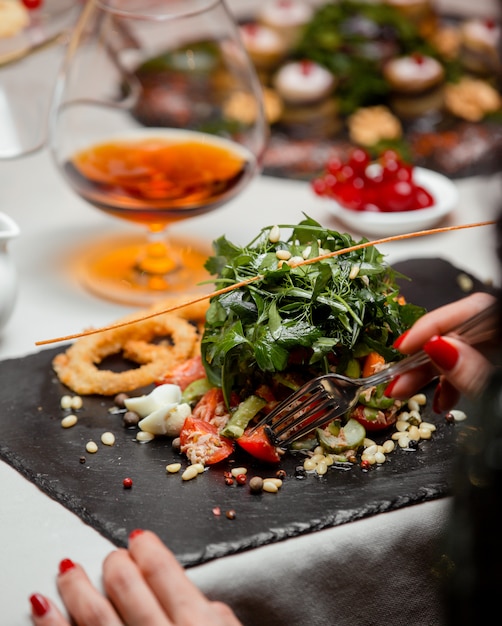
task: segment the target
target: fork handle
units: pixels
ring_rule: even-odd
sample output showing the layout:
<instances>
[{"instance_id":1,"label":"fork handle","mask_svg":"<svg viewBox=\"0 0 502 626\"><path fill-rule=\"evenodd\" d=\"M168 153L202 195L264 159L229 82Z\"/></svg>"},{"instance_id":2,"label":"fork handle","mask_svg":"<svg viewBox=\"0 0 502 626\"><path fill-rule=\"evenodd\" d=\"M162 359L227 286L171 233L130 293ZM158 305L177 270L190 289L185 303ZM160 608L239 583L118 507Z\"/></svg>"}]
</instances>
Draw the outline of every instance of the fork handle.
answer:
<instances>
[{"instance_id":1,"label":"fork handle","mask_svg":"<svg viewBox=\"0 0 502 626\"><path fill-rule=\"evenodd\" d=\"M449 331L446 336L450 336L455 335L461 337L464 342L473 345L491 338L495 329L495 324L488 326L487 325L481 326L483 322L495 316L498 306L496 302L466 320ZM421 349L420 351L408 357L369 377L360 380L367 386L374 386L392 380L397 374L401 374L415 368L430 362L429 356Z\"/></svg>"}]
</instances>

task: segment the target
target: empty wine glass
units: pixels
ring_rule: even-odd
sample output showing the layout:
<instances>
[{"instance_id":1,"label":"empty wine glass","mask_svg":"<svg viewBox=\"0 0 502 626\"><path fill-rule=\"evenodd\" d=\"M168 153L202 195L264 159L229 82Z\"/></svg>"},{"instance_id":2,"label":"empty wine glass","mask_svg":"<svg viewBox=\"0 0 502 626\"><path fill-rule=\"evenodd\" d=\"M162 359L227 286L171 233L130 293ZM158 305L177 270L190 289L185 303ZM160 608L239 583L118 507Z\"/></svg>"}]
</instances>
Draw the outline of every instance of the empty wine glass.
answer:
<instances>
[{"instance_id":1,"label":"empty wine glass","mask_svg":"<svg viewBox=\"0 0 502 626\"><path fill-rule=\"evenodd\" d=\"M165 231L172 223L214 210L238 194L259 170L267 139L267 127L262 104L260 84L240 39L237 25L222 0L89 0L75 26L55 92L51 116L50 146L58 167L75 192L101 211L144 227L146 236L132 240L89 245L90 253L81 270L85 285L97 295L129 304L146 304L168 296L193 291L208 275L203 267L209 249L197 250L194 241L168 238Z\"/></svg>"}]
</instances>

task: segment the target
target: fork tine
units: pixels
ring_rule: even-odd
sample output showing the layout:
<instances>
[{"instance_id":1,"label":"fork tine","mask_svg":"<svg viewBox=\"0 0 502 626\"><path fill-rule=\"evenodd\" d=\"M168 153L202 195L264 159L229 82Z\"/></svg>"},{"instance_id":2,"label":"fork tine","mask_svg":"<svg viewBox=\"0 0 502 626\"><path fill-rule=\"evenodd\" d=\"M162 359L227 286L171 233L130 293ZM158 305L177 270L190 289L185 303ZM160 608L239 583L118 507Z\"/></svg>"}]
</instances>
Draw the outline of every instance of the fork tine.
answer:
<instances>
[{"instance_id":1,"label":"fork tine","mask_svg":"<svg viewBox=\"0 0 502 626\"><path fill-rule=\"evenodd\" d=\"M332 398L318 394L316 397L311 399L306 409L304 405L294 412L286 413L277 421L269 424L278 439L287 432L304 423L307 426L310 419L320 412L328 410L336 407ZM279 427L284 424L282 429ZM319 402L315 401L319 398Z\"/></svg>"},{"instance_id":2,"label":"fork tine","mask_svg":"<svg viewBox=\"0 0 502 626\"><path fill-rule=\"evenodd\" d=\"M289 417L291 413L295 412L295 406L300 400L304 399L308 396L310 401L317 398L316 393L319 394L323 389L322 385L318 382L317 378L313 380L303 386L283 401L276 405L276 407L255 424L251 429L251 433L255 432L259 427L271 424L280 414L285 414L276 422L276 426L280 424Z\"/></svg>"},{"instance_id":3,"label":"fork tine","mask_svg":"<svg viewBox=\"0 0 502 626\"><path fill-rule=\"evenodd\" d=\"M335 419L342 416L346 411L337 406L333 406L331 410L329 409L325 412L320 417L292 433L285 439L278 441L275 445L286 448L296 440L316 429L321 427Z\"/></svg>"}]
</instances>

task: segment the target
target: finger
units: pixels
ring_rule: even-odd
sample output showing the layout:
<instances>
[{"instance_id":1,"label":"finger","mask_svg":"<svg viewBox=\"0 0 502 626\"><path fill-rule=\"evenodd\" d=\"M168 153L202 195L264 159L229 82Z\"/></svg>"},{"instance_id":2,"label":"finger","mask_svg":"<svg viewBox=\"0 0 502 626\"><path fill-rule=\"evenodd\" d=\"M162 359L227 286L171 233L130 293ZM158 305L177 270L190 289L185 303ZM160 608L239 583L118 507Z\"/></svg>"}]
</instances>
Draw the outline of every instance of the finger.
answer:
<instances>
[{"instance_id":1,"label":"finger","mask_svg":"<svg viewBox=\"0 0 502 626\"><path fill-rule=\"evenodd\" d=\"M183 624L202 623L206 626L241 626L239 622L231 610L225 605L209 601L187 576L184 569L173 554L155 534L148 531L141 532L137 531L131 534L129 545L129 553L140 569L144 577L166 612L175 624Z\"/></svg>"},{"instance_id":2,"label":"finger","mask_svg":"<svg viewBox=\"0 0 502 626\"><path fill-rule=\"evenodd\" d=\"M441 381L436 390L433 402L433 408L436 413L439 413L448 411L455 407L460 398L460 392L443 377L441 377Z\"/></svg>"},{"instance_id":3,"label":"finger","mask_svg":"<svg viewBox=\"0 0 502 626\"><path fill-rule=\"evenodd\" d=\"M447 333L471 316L485 309L494 302L494 297L486 293L478 292L461 300L436 309L420 318L415 322L410 330L403 334L395 344L398 349L405 354L411 354L422 348L423 344L434 335L443 335Z\"/></svg>"},{"instance_id":4,"label":"finger","mask_svg":"<svg viewBox=\"0 0 502 626\"><path fill-rule=\"evenodd\" d=\"M387 387L385 391L385 396L401 400L405 400L423 389L435 378L439 375L439 372L433 364L430 363L400 375L391 382Z\"/></svg>"},{"instance_id":5,"label":"finger","mask_svg":"<svg viewBox=\"0 0 502 626\"><path fill-rule=\"evenodd\" d=\"M127 626L168 626L172 624L161 605L136 564L126 550L118 550L108 555L103 565L103 582L106 593Z\"/></svg>"},{"instance_id":6,"label":"finger","mask_svg":"<svg viewBox=\"0 0 502 626\"><path fill-rule=\"evenodd\" d=\"M424 349L436 366L442 373L450 385L454 386L460 393L473 398L482 391L493 369L492 365L479 351L457 339L450 337L434 337L424 344Z\"/></svg>"},{"instance_id":7,"label":"finger","mask_svg":"<svg viewBox=\"0 0 502 626\"><path fill-rule=\"evenodd\" d=\"M57 579L57 586L62 599L70 615L77 626L124 626L110 602L92 584L82 567L65 558L60 564L60 574Z\"/></svg>"},{"instance_id":8,"label":"finger","mask_svg":"<svg viewBox=\"0 0 502 626\"><path fill-rule=\"evenodd\" d=\"M31 613L33 624L36 626L70 626L69 622L62 614L54 603L49 599L38 593L34 593L29 598L31 606Z\"/></svg>"}]
</instances>

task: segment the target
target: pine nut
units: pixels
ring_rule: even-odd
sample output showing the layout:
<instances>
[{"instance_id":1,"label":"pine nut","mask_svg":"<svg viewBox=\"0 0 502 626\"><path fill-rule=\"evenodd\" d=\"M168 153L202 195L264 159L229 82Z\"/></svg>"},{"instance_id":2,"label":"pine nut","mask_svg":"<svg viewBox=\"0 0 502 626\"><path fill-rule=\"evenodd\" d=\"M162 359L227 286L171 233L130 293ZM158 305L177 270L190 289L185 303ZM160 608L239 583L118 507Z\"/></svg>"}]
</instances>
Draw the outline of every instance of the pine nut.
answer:
<instances>
[{"instance_id":1,"label":"pine nut","mask_svg":"<svg viewBox=\"0 0 502 626\"><path fill-rule=\"evenodd\" d=\"M106 432L101 435L101 441L103 445L112 446L115 444L115 437L113 433L111 432Z\"/></svg>"},{"instance_id":2,"label":"pine nut","mask_svg":"<svg viewBox=\"0 0 502 626\"><path fill-rule=\"evenodd\" d=\"M271 229L269 235L269 241L272 243L277 243L280 239L280 235L281 235L279 227L275 224Z\"/></svg>"},{"instance_id":3,"label":"pine nut","mask_svg":"<svg viewBox=\"0 0 502 626\"><path fill-rule=\"evenodd\" d=\"M176 473L180 471L181 467L181 463L171 463L166 466L166 469L167 473Z\"/></svg>"},{"instance_id":4,"label":"pine nut","mask_svg":"<svg viewBox=\"0 0 502 626\"><path fill-rule=\"evenodd\" d=\"M405 435L405 436L400 437L398 440L398 445L402 448L407 448L409 445L410 441L409 437Z\"/></svg>"},{"instance_id":5,"label":"pine nut","mask_svg":"<svg viewBox=\"0 0 502 626\"><path fill-rule=\"evenodd\" d=\"M374 456L375 460L377 464L381 464L385 462L386 460L386 455L380 452L377 452Z\"/></svg>"},{"instance_id":6,"label":"pine nut","mask_svg":"<svg viewBox=\"0 0 502 626\"><path fill-rule=\"evenodd\" d=\"M306 471L310 471L314 470L317 464L316 462L309 458L304 461L304 468Z\"/></svg>"},{"instance_id":7,"label":"pine nut","mask_svg":"<svg viewBox=\"0 0 502 626\"><path fill-rule=\"evenodd\" d=\"M410 440L414 441L418 441L420 438L419 430L417 426L414 425L409 428L408 433L407 433Z\"/></svg>"},{"instance_id":8,"label":"pine nut","mask_svg":"<svg viewBox=\"0 0 502 626\"><path fill-rule=\"evenodd\" d=\"M64 428L69 428L73 426L77 423L78 420L76 415L70 414L72 415L65 416L61 421L61 426Z\"/></svg>"},{"instance_id":9,"label":"pine nut","mask_svg":"<svg viewBox=\"0 0 502 626\"><path fill-rule=\"evenodd\" d=\"M97 452L98 451L98 447L96 443L93 441L88 441L86 445L86 450L88 453L93 454Z\"/></svg>"},{"instance_id":10,"label":"pine nut","mask_svg":"<svg viewBox=\"0 0 502 626\"><path fill-rule=\"evenodd\" d=\"M277 493L279 489L275 483L268 479L264 479L262 487L262 491L268 492L271 493Z\"/></svg>"},{"instance_id":11,"label":"pine nut","mask_svg":"<svg viewBox=\"0 0 502 626\"><path fill-rule=\"evenodd\" d=\"M364 454L371 455L377 454L376 453L379 447L375 444L373 444L369 446L364 450Z\"/></svg>"},{"instance_id":12,"label":"pine nut","mask_svg":"<svg viewBox=\"0 0 502 626\"><path fill-rule=\"evenodd\" d=\"M436 431L436 427L434 424L427 422L423 422L420 424L420 428L422 429L426 429L432 432L434 432Z\"/></svg>"},{"instance_id":13,"label":"pine nut","mask_svg":"<svg viewBox=\"0 0 502 626\"><path fill-rule=\"evenodd\" d=\"M299 256L292 256L288 261L288 265L292 266L294 265L298 265L298 264L303 262L304 261L303 257Z\"/></svg>"},{"instance_id":14,"label":"pine nut","mask_svg":"<svg viewBox=\"0 0 502 626\"><path fill-rule=\"evenodd\" d=\"M61 397L60 402L60 407L63 409L67 409L71 408L72 399L70 395L65 395Z\"/></svg>"},{"instance_id":15,"label":"pine nut","mask_svg":"<svg viewBox=\"0 0 502 626\"><path fill-rule=\"evenodd\" d=\"M280 260L286 261L290 259L292 255L290 254L292 253L287 250L278 250L276 253L276 257Z\"/></svg>"},{"instance_id":16,"label":"pine nut","mask_svg":"<svg viewBox=\"0 0 502 626\"><path fill-rule=\"evenodd\" d=\"M395 448L395 444L393 440L386 440L382 445L383 451L384 453L388 453L392 452Z\"/></svg>"},{"instance_id":17,"label":"pine nut","mask_svg":"<svg viewBox=\"0 0 502 626\"><path fill-rule=\"evenodd\" d=\"M418 411L419 409L419 405L417 401L412 398L408 400L408 407L410 410L411 411Z\"/></svg>"},{"instance_id":18,"label":"pine nut","mask_svg":"<svg viewBox=\"0 0 502 626\"><path fill-rule=\"evenodd\" d=\"M303 249L302 254L302 256L304 260L308 258L310 258L309 257L311 253L311 246L307 246Z\"/></svg>"},{"instance_id":19,"label":"pine nut","mask_svg":"<svg viewBox=\"0 0 502 626\"><path fill-rule=\"evenodd\" d=\"M398 420L395 425L397 431L402 432L406 431L408 430L410 426L409 423L401 420Z\"/></svg>"},{"instance_id":20,"label":"pine nut","mask_svg":"<svg viewBox=\"0 0 502 626\"><path fill-rule=\"evenodd\" d=\"M144 431L139 431L136 435L136 440L143 443L151 441L156 437L154 435L148 432Z\"/></svg>"},{"instance_id":21,"label":"pine nut","mask_svg":"<svg viewBox=\"0 0 502 626\"><path fill-rule=\"evenodd\" d=\"M352 265L349 275L349 279L355 279L358 275L360 271L360 266L358 265Z\"/></svg>"},{"instance_id":22,"label":"pine nut","mask_svg":"<svg viewBox=\"0 0 502 626\"><path fill-rule=\"evenodd\" d=\"M194 465L189 465L184 471L181 477L184 481L187 481L192 479L196 477L199 473L198 468Z\"/></svg>"},{"instance_id":23,"label":"pine nut","mask_svg":"<svg viewBox=\"0 0 502 626\"><path fill-rule=\"evenodd\" d=\"M452 417L455 422L457 422L464 421L467 417L466 413L460 410L457 410L453 409L449 411L448 415Z\"/></svg>"},{"instance_id":24,"label":"pine nut","mask_svg":"<svg viewBox=\"0 0 502 626\"><path fill-rule=\"evenodd\" d=\"M426 440L431 438L432 436L432 431L428 429L420 428L419 431L420 438Z\"/></svg>"},{"instance_id":25,"label":"pine nut","mask_svg":"<svg viewBox=\"0 0 502 626\"><path fill-rule=\"evenodd\" d=\"M243 467L235 467L237 468L233 468L231 471L232 476L235 477L240 474L247 474L247 468Z\"/></svg>"},{"instance_id":26,"label":"pine nut","mask_svg":"<svg viewBox=\"0 0 502 626\"><path fill-rule=\"evenodd\" d=\"M422 393L418 393L420 394L416 394L409 399L413 400L418 403L419 406L423 406L426 404L427 400L426 395Z\"/></svg>"},{"instance_id":27,"label":"pine nut","mask_svg":"<svg viewBox=\"0 0 502 626\"><path fill-rule=\"evenodd\" d=\"M271 478L265 478L264 480L271 482L277 486L279 488L282 486L283 482L282 480L274 477L269 477Z\"/></svg>"},{"instance_id":28,"label":"pine nut","mask_svg":"<svg viewBox=\"0 0 502 626\"><path fill-rule=\"evenodd\" d=\"M71 408L75 410L81 409L83 405L83 401L81 396L74 396L71 400Z\"/></svg>"},{"instance_id":29,"label":"pine nut","mask_svg":"<svg viewBox=\"0 0 502 626\"><path fill-rule=\"evenodd\" d=\"M200 463L197 463L193 464L193 468L194 466L199 474L204 472L205 468L203 464L199 462Z\"/></svg>"},{"instance_id":30,"label":"pine nut","mask_svg":"<svg viewBox=\"0 0 502 626\"><path fill-rule=\"evenodd\" d=\"M325 461L321 460L317 465L315 470L318 475L324 475L328 472L328 467Z\"/></svg>"}]
</instances>

